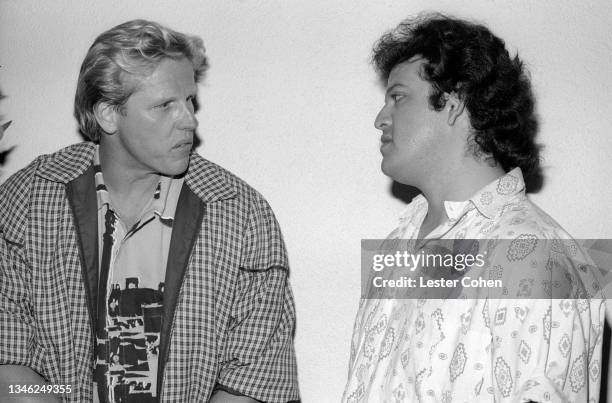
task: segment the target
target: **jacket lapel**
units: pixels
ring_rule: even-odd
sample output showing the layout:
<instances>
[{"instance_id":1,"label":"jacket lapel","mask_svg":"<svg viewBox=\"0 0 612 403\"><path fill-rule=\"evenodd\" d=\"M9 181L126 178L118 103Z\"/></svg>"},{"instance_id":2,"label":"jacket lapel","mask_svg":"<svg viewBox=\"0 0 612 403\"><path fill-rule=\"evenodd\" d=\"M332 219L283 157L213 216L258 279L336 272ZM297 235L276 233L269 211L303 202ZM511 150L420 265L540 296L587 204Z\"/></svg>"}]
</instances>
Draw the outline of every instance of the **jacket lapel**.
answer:
<instances>
[{"instance_id":1,"label":"jacket lapel","mask_svg":"<svg viewBox=\"0 0 612 403\"><path fill-rule=\"evenodd\" d=\"M170 332L181 286L188 264L190 255L199 232L204 214L205 205L202 201L187 185L183 184L179 198L174 219L165 278L163 300L163 315L160 336L160 344L157 380L157 395L160 396L164 369L169 354Z\"/></svg>"},{"instance_id":2,"label":"jacket lapel","mask_svg":"<svg viewBox=\"0 0 612 403\"><path fill-rule=\"evenodd\" d=\"M85 285L88 298L88 308L90 316L92 331L96 322L97 302L98 260L98 229L97 200L94 177L93 167L89 166L82 175L67 183L66 187L68 200L70 204L74 219L79 243L79 255L81 260L82 274Z\"/></svg>"}]
</instances>

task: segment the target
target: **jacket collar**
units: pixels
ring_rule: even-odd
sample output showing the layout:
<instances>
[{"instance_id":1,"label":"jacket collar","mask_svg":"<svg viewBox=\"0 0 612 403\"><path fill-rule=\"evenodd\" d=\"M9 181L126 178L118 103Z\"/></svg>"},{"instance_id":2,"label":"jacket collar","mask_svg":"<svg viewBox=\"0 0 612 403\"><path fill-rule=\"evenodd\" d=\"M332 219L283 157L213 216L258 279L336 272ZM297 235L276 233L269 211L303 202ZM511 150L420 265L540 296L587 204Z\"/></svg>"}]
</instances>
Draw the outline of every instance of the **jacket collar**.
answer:
<instances>
[{"instance_id":1,"label":"jacket collar","mask_svg":"<svg viewBox=\"0 0 612 403\"><path fill-rule=\"evenodd\" d=\"M230 177L229 173L217 165L203 158L195 152L191 154L188 171L185 176L185 182L199 198L205 202L211 202L233 198L237 193L237 189ZM83 174L93 163L95 151L95 144L91 142L81 142L67 147L51 155L43 156L36 175L44 179L65 184L72 181Z\"/></svg>"},{"instance_id":2,"label":"jacket collar","mask_svg":"<svg viewBox=\"0 0 612 403\"><path fill-rule=\"evenodd\" d=\"M185 182L200 199L207 203L216 201L229 199L235 197L238 191L231 178L229 172L215 164L203 158L198 154L194 152L191 156L188 170L185 176Z\"/></svg>"},{"instance_id":3,"label":"jacket collar","mask_svg":"<svg viewBox=\"0 0 612 403\"><path fill-rule=\"evenodd\" d=\"M83 174L93 163L93 158L95 151L95 144L91 142L82 142L64 148L53 154L41 156L41 160L36 173L41 178L51 181L65 184L72 181Z\"/></svg>"}]
</instances>

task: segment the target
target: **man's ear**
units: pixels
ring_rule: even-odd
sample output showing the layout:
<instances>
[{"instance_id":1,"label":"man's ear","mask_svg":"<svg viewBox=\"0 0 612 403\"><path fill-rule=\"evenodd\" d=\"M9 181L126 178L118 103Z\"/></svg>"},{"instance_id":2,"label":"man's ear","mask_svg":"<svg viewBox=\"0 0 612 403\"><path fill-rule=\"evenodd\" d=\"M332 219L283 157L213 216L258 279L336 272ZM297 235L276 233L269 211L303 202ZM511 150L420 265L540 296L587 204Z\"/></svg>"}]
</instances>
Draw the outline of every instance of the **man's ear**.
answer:
<instances>
[{"instance_id":1,"label":"man's ear","mask_svg":"<svg viewBox=\"0 0 612 403\"><path fill-rule=\"evenodd\" d=\"M118 116L119 112L116 106L103 102L98 102L94 107L94 114L97 121L100 126L106 133L110 134L114 134L117 130Z\"/></svg>"},{"instance_id":2,"label":"man's ear","mask_svg":"<svg viewBox=\"0 0 612 403\"><path fill-rule=\"evenodd\" d=\"M448 114L448 124L452 126L460 116L464 113L465 109L465 103L461 100L456 92L451 93L446 95L446 103L445 107L447 108Z\"/></svg>"}]
</instances>

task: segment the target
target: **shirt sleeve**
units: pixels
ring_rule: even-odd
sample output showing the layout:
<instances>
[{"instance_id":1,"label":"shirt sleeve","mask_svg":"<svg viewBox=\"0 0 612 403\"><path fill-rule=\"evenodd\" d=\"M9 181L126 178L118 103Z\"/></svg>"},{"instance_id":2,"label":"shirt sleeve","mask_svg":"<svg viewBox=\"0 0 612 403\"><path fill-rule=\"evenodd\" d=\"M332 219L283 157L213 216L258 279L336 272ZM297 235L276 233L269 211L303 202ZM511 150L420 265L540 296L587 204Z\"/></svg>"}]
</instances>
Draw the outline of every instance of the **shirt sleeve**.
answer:
<instances>
[{"instance_id":1,"label":"shirt sleeve","mask_svg":"<svg viewBox=\"0 0 612 403\"><path fill-rule=\"evenodd\" d=\"M510 242L496 252L495 266L502 271L508 299L491 299L488 303L488 320L492 335L492 360L491 364L496 401L505 402L584 402L597 401L601 375L601 357L604 313L605 309L603 301L596 293L589 293L587 289L593 278L587 269L580 265L552 240L538 240L534 239L527 243L522 239L520 245Z\"/></svg>"},{"instance_id":2,"label":"shirt sleeve","mask_svg":"<svg viewBox=\"0 0 612 403\"><path fill-rule=\"evenodd\" d=\"M242 258L228 332L217 387L235 394L241 394L265 402L287 402L299 399L296 362L294 349L295 309L293 297L288 278L289 272L286 250L278 224L271 210L265 201L261 200L251 212L243 243Z\"/></svg>"}]
</instances>

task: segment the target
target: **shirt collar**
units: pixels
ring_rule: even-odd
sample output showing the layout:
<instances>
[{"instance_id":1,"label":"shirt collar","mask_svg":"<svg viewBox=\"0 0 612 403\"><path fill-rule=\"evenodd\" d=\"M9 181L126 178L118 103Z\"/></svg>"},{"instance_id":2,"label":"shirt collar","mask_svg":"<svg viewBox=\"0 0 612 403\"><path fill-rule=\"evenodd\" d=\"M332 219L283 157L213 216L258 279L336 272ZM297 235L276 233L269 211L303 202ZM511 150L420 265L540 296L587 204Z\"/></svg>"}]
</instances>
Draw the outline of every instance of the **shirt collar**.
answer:
<instances>
[{"instance_id":1,"label":"shirt collar","mask_svg":"<svg viewBox=\"0 0 612 403\"><path fill-rule=\"evenodd\" d=\"M96 145L95 148L93 164L94 170L94 177L96 190L97 200L97 206L99 210L106 206L110 207L112 205L108 191L106 187L102 173L99 155L99 145Z\"/></svg>"},{"instance_id":2,"label":"shirt collar","mask_svg":"<svg viewBox=\"0 0 612 403\"><path fill-rule=\"evenodd\" d=\"M469 201L475 206L482 215L490 219L494 218L502 213L505 206L514 203L518 200L523 200L525 197L525 184L521 169L518 166L503 176L490 183L471 197Z\"/></svg>"},{"instance_id":3,"label":"shirt collar","mask_svg":"<svg viewBox=\"0 0 612 403\"><path fill-rule=\"evenodd\" d=\"M505 206L516 201L517 199L522 200L525 196L525 185L521 169L517 167L504 175L485 186L468 199L464 201L445 201L444 205L446 213L450 221L457 221L464 215L475 208L486 218L491 219L500 214ZM417 210L426 212L428 204L426 198L421 194L412 199L412 201L400 217L400 221L404 221L417 219L414 214Z\"/></svg>"},{"instance_id":4,"label":"shirt collar","mask_svg":"<svg viewBox=\"0 0 612 403\"><path fill-rule=\"evenodd\" d=\"M162 222L166 222L173 221L175 214L179 196L184 180L183 178L177 179L164 176L161 176L156 190L153 197L153 201L151 205L151 210L159 217Z\"/></svg>"}]
</instances>

